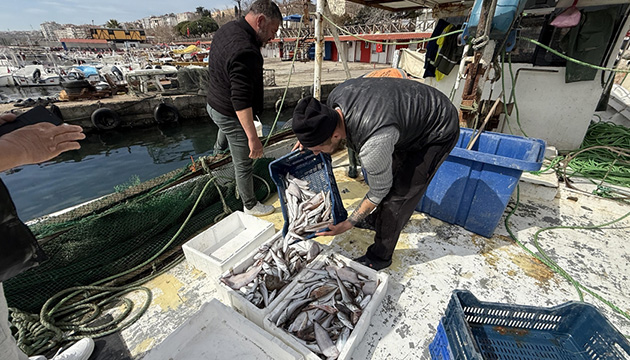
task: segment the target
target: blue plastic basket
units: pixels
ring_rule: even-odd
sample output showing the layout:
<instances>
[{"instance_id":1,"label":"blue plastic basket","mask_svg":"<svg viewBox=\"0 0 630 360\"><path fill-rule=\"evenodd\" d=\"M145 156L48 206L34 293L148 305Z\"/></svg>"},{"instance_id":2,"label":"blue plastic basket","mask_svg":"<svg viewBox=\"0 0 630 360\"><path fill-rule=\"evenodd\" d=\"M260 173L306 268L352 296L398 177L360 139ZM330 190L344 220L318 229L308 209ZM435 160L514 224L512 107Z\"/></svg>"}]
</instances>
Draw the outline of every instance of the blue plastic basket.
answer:
<instances>
[{"instance_id":1,"label":"blue plastic basket","mask_svg":"<svg viewBox=\"0 0 630 360\"><path fill-rule=\"evenodd\" d=\"M344 207L337 187L333 172L331 159L328 154L322 153L315 155L311 151L301 152L297 150L274 161L269 164L269 169L271 177L277 187L284 221L283 236L285 236L288 230L288 215L286 205L284 180L287 173L297 178L308 182L310 190L314 192L324 191L331 193L333 223L337 224L347 219L347 212ZM305 237L310 238L315 237L315 232Z\"/></svg>"},{"instance_id":2,"label":"blue plastic basket","mask_svg":"<svg viewBox=\"0 0 630 360\"><path fill-rule=\"evenodd\" d=\"M496 228L523 171L540 170L545 150L545 144L543 140L489 132L482 133L472 150L465 150L472 135L472 129L461 128L458 143L438 170L428 187L426 192L416 208L417 210L449 223L456 224L485 237L491 237Z\"/></svg>"},{"instance_id":3,"label":"blue plastic basket","mask_svg":"<svg viewBox=\"0 0 630 360\"><path fill-rule=\"evenodd\" d=\"M547 359L570 360L619 360L630 359L630 343L594 306L581 302L570 302L549 308L481 302L467 290L455 290L448 305L445 316L442 320L454 360L534 360Z\"/></svg>"},{"instance_id":4,"label":"blue plastic basket","mask_svg":"<svg viewBox=\"0 0 630 360\"><path fill-rule=\"evenodd\" d=\"M445 330L441 321L438 325L436 334L433 341L429 344L429 350L432 360L449 360L453 358L449 345L447 337Z\"/></svg>"}]
</instances>

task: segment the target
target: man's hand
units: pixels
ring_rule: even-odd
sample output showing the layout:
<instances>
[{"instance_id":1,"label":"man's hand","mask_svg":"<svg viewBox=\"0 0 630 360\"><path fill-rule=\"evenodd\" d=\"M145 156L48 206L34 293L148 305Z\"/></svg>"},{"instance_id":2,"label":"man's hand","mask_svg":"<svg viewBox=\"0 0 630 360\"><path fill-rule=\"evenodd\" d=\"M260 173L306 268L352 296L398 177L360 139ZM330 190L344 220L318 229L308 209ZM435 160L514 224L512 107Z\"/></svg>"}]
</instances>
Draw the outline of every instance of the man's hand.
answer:
<instances>
[{"instance_id":1,"label":"man's hand","mask_svg":"<svg viewBox=\"0 0 630 360\"><path fill-rule=\"evenodd\" d=\"M3 149L9 149L8 153L16 157L15 162L20 165L40 163L51 159L66 151L71 150L79 149L80 145L77 141L85 138L85 134L82 133L83 129L79 126L65 124L58 126L44 122L17 129L0 137L0 144Z\"/></svg>"},{"instance_id":2,"label":"man's hand","mask_svg":"<svg viewBox=\"0 0 630 360\"><path fill-rule=\"evenodd\" d=\"M296 151L294 150L299 149L300 151L304 150L304 148L300 142L298 140L294 146L291 151Z\"/></svg>"},{"instance_id":3,"label":"man's hand","mask_svg":"<svg viewBox=\"0 0 630 360\"><path fill-rule=\"evenodd\" d=\"M262 143L258 137L253 137L248 139L248 144L250 151L249 157L252 159L257 159L262 157L263 155L263 147Z\"/></svg>"},{"instance_id":4,"label":"man's hand","mask_svg":"<svg viewBox=\"0 0 630 360\"><path fill-rule=\"evenodd\" d=\"M0 114L0 125L3 125L4 123L11 122L15 120L17 116L14 114L9 112L5 112L7 113Z\"/></svg>"},{"instance_id":5,"label":"man's hand","mask_svg":"<svg viewBox=\"0 0 630 360\"><path fill-rule=\"evenodd\" d=\"M329 227L330 231L320 232L316 233L317 236L333 236L344 233L345 232L351 229L354 226L347 220L335 225L330 225Z\"/></svg>"}]
</instances>

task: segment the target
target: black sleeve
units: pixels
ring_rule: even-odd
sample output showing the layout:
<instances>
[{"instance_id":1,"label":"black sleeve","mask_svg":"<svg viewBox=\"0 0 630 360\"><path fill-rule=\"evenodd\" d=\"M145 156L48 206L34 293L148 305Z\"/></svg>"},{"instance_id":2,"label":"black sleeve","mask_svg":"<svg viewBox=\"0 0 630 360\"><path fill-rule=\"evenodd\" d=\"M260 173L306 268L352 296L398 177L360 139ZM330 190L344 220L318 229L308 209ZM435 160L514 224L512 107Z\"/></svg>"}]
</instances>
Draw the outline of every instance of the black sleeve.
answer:
<instances>
[{"instance_id":1,"label":"black sleeve","mask_svg":"<svg viewBox=\"0 0 630 360\"><path fill-rule=\"evenodd\" d=\"M261 76L258 72L262 69L261 56L251 51L236 53L236 55L229 61L228 68L231 87L231 100L235 111L242 110L254 106L254 79Z\"/></svg>"}]
</instances>

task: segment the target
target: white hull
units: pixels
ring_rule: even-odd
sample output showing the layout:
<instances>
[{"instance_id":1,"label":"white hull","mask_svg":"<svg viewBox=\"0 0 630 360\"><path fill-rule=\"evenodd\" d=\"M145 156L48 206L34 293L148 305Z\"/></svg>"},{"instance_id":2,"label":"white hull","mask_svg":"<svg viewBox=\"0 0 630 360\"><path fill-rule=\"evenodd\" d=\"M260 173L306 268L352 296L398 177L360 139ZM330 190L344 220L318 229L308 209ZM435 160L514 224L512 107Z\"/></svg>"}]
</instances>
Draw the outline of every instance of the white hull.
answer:
<instances>
[{"instance_id":1,"label":"white hull","mask_svg":"<svg viewBox=\"0 0 630 360\"><path fill-rule=\"evenodd\" d=\"M0 86L14 86L15 84L13 77L11 74L4 74L0 76Z\"/></svg>"},{"instance_id":2,"label":"white hull","mask_svg":"<svg viewBox=\"0 0 630 360\"><path fill-rule=\"evenodd\" d=\"M13 78L19 86L60 86L60 77L55 75L56 76L43 77L36 81L31 78L24 77L20 76L15 76L14 74Z\"/></svg>"}]
</instances>

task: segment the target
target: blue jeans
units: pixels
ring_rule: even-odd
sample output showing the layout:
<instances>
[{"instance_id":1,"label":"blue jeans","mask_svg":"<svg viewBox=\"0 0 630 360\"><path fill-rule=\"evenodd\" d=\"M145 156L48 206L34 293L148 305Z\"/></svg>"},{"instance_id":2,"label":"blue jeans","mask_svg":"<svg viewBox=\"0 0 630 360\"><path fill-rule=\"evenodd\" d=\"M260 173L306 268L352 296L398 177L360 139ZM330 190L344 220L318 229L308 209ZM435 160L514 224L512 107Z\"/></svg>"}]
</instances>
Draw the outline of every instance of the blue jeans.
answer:
<instances>
[{"instance_id":1,"label":"blue jeans","mask_svg":"<svg viewBox=\"0 0 630 360\"><path fill-rule=\"evenodd\" d=\"M247 136L242 126L237 118L223 115L208 105L207 106L207 112L219 129L215 146L215 154L219 151L224 151L229 147L235 172L236 185L244 207L250 209L256 205L257 201L254 190L253 183L253 160L249 157L250 151Z\"/></svg>"}]
</instances>

